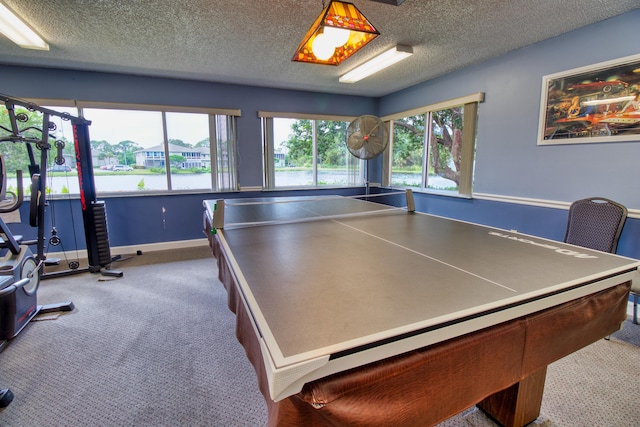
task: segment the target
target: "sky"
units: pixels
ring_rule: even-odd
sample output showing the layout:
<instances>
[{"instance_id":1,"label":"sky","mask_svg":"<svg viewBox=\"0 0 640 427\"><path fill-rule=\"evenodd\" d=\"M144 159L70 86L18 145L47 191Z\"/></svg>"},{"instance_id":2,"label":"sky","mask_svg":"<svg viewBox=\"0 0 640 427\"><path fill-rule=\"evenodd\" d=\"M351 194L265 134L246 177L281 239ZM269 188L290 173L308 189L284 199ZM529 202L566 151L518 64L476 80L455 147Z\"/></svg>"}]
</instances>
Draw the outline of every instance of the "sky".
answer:
<instances>
[{"instance_id":1,"label":"sky","mask_svg":"<svg viewBox=\"0 0 640 427\"><path fill-rule=\"evenodd\" d=\"M163 143L161 112L152 111L115 110L107 109L94 109L84 108L84 117L92 122L89 128L90 139L99 141L105 140L112 145L130 139L146 149ZM167 113L167 130L169 139L179 139L193 146L209 136L208 125L208 116L204 114L180 113ZM281 142L288 140L292 124L296 119L274 119L274 147L278 148ZM67 140L72 140L72 130L69 122L63 122L61 130ZM54 107L46 107L59 112L67 112L76 116L78 111L74 108Z\"/></svg>"},{"instance_id":2,"label":"sky","mask_svg":"<svg viewBox=\"0 0 640 427\"><path fill-rule=\"evenodd\" d=\"M297 119L284 119L280 118L278 119L274 119L274 147L277 151L283 142L287 141L291 132L291 126ZM282 147L282 152L287 152L286 148Z\"/></svg>"},{"instance_id":3,"label":"sky","mask_svg":"<svg viewBox=\"0 0 640 427\"><path fill-rule=\"evenodd\" d=\"M156 146L163 143L163 131L162 116L160 112L146 111L131 111L99 109L84 109L85 118L92 121L89 130L91 140L105 140L111 144L116 144L125 140L131 140L145 148ZM167 113L167 131L169 139L179 139L189 144L194 145L209 136L208 125L208 116L204 114Z\"/></svg>"}]
</instances>

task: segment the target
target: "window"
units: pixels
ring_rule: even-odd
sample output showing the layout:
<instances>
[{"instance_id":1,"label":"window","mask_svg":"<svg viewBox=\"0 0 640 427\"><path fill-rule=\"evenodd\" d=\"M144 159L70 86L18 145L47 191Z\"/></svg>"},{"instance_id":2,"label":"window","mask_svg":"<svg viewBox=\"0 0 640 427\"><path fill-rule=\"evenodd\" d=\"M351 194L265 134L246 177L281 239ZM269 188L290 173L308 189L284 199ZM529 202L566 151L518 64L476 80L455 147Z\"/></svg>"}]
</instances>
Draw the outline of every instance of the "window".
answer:
<instances>
[{"instance_id":1,"label":"window","mask_svg":"<svg viewBox=\"0 0 640 427\"><path fill-rule=\"evenodd\" d=\"M210 127L215 133L213 139L216 143L211 145L209 159L217 159L212 164L212 178L214 182L214 188L232 190L237 189L237 179L236 166L237 162L236 155L236 139L235 118L227 115L210 116Z\"/></svg>"},{"instance_id":2,"label":"window","mask_svg":"<svg viewBox=\"0 0 640 427\"><path fill-rule=\"evenodd\" d=\"M398 119L393 121L393 127L392 138L393 142L392 155L393 162L392 164L391 185L395 186L414 187L421 187L423 180L422 176L425 140L425 115L417 115Z\"/></svg>"},{"instance_id":3,"label":"window","mask_svg":"<svg viewBox=\"0 0 640 427\"><path fill-rule=\"evenodd\" d=\"M383 118L390 121L392 132L391 147L385 167L385 174L389 185L434 190L471 196L477 113L477 104L484 99L481 93Z\"/></svg>"},{"instance_id":4,"label":"window","mask_svg":"<svg viewBox=\"0 0 640 427\"><path fill-rule=\"evenodd\" d=\"M64 120L60 117L56 116L50 116L49 119L55 126L55 130L51 131L50 136L53 140L51 150L48 154L47 177L46 187L51 194L79 194L79 183L77 175L75 150L72 123L68 120ZM77 109L73 107L56 107L46 106L44 107L59 112L77 116ZM61 156L64 161L62 165L58 165L56 162L58 147L61 147ZM42 120L41 114L39 119Z\"/></svg>"},{"instance_id":5,"label":"window","mask_svg":"<svg viewBox=\"0 0 640 427\"><path fill-rule=\"evenodd\" d=\"M169 181L172 189L195 189L212 188L210 144L209 115L194 113L180 113L166 112L165 116L167 133L167 145L163 143L160 150L156 149L148 153L144 150L137 155L141 158L135 164L142 164L142 160L150 166L159 162L163 163L162 168L165 169L166 163L164 154L166 150L169 154L169 170L171 177Z\"/></svg>"},{"instance_id":6,"label":"window","mask_svg":"<svg viewBox=\"0 0 640 427\"><path fill-rule=\"evenodd\" d=\"M168 181L165 175L166 171L166 162L164 158L156 158L155 162L146 162L145 156L147 151L156 151L164 153L163 120L162 112L153 111L83 108L83 116L92 122L89 128L96 188L96 192L129 191L144 190L168 190Z\"/></svg>"},{"instance_id":7,"label":"window","mask_svg":"<svg viewBox=\"0 0 640 427\"><path fill-rule=\"evenodd\" d=\"M241 113L236 110L195 109L188 108L77 102L77 107L63 106L66 102L33 102L59 112L66 112L75 116L81 115L92 122L89 129L96 192L117 192L189 190L196 189L223 191L237 190L235 117ZM55 140L63 140L65 164L71 167L71 171L66 167L54 167L55 147L50 151L48 160L50 171L47 181L48 190L53 194L68 193L79 193L72 131L70 123L53 116L50 120L57 125L57 129L51 132L51 144ZM0 153L21 148L25 152L17 156L7 152L5 156L14 159L10 165L13 170L19 167L26 171L28 158L24 147L10 147L14 144L2 144ZM27 111L37 127L42 127L42 113ZM4 104L0 109L0 121L9 123ZM25 185L29 182L29 173L25 173Z\"/></svg>"},{"instance_id":8,"label":"window","mask_svg":"<svg viewBox=\"0 0 640 427\"><path fill-rule=\"evenodd\" d=\"M264 188L335 186L356 186L364 184L364 161L356 158L349 153L346 146L346 131L351 119L342 117L331 117L291 118L284 114L260 112L263 124L264 164Z\"/></svg>"},{"instance_id":9,"label":"window","mask_svg":"<svg viewBox=\"0 0 640 427\"><path fill-rule=\"evenodd\" d=\"M20 136L30 141L9 142L10 139L0 142L0 154L4 159L7 175L7 190L16 195L18 191L17 171L21 171L24 196L29 197L31 181L31 174L36 172L32 165L39 167L42 159L39 143L42 139L43 119L43 113L26 108L15 104L16 125L20 131ZM50 115L48 132L51 149L47 154L47 191L52 194L79 193L79 185L75 168L75 155L73 133L71 122L58 116ZM11 138L13 130L6 104L1 104L0 109L0 138ZM77 110L72 107L57 107L54 111L77 115ZM59 146L62 165L55 164L55 159L58 153ZM44 106L44 108L55 109L51 107Z\"/></svg>"}]
</instances>

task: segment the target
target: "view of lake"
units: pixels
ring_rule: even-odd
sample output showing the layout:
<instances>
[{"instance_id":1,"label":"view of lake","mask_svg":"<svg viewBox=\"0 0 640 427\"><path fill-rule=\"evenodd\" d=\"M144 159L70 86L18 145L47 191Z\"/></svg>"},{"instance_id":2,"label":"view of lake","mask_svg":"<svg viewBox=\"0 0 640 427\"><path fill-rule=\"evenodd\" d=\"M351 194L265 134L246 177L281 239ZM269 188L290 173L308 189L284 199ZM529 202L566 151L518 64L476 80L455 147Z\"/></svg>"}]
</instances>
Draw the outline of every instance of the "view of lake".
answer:
<instances>
[{"instance_id":1,"label":"view of lake","mask_svg":"<svg viewBox=\"0 0 640 427\"><path fill-rule=\"evenodd\" d=\"M101 175L94 176L97 192L134 192L142 189L149 190L167 190L167 179L165 175L143 174L145 175L125 174ZM178 174L172 175L172 186L173 190L202 189L211 189L211 179L209 174ZM296 170L294 171L276 171L275 181L277 187L291 187L312 185L312 170ZM79 184L76 173L70 173L66 175L47 176L47 186L53 194L62 194L65 187L70 194L79 194ZM318 171L318 182L322 185L349 185L346 171ZM406 173L404 174L393 174L393 184L400 186L420 186L421 176L417 174ZM429 176L429 184L430 188L449 188L455 186L455 182L436 176ZM27 192L30 185L30 178L23 178L23 185Z\"/></svg>"}]
</instances>

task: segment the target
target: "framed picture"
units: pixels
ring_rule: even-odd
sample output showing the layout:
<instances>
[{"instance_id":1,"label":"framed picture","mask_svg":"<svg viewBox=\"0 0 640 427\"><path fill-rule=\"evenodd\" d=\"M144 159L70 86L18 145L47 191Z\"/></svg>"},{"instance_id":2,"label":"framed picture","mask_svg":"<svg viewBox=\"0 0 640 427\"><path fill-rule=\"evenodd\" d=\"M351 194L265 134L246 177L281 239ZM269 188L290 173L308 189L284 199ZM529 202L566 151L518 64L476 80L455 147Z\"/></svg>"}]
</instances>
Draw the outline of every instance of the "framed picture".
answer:
<instances>
[{"instance_id":1,"label":"framed picture","mask_svg":"<svg viewBox=\"0 0 640 427\"><path fill-rule=\"evenodd\" d=\"M630 141L640 141L640 54L579 68L543 77L541 107L538 137L538 145Z\"/></svg>"}]
</instances>

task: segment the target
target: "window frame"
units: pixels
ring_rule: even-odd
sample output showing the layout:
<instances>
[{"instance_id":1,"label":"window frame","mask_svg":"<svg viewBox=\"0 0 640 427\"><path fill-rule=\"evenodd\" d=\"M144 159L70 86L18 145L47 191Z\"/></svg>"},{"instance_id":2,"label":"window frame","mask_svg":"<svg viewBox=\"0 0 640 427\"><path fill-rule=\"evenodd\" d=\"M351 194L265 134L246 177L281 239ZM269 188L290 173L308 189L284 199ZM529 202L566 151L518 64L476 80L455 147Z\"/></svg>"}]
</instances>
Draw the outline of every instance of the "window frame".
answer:
<instances>
[{"instance_id":1,"label":"window frame","mask_svg":"<svg viewBox=\"0 0 640 427\"><path fill-rule=\"evenodd\" d=\"M279 190L300 188L307 189L344 188L353 187L353 185L318 185L318 164L317 137L318 121L338 121L348 123L352 122L357 116L351 116L297 113L285 112L257 111L261 121L263 156L263 190ZM285 119L308 120L312 121L312 147L313 157L312 161L313 181L312 185L276 186L275 177L275 152L274 129L274 119ZM361 164L358 176L362 184L357 186L365 186L365 170L367 166L366 160Z\"/></svg>"},{"instance_id":2,"label":"window frame","mask_svg":"<svg viewBox=\"0 0 640 427\"><path fill-rule=\"evenodd\" d=\"M424 147L422 163L423 167L420 188L410 187L415 191L465 197L471 197L473 190L473 174L478 114L478 104L484 101L484 92L480 92L436 103L388 115L382 117L383 121L387 122L390 130L390 141L383 158L383 186L391 186L393 166L393 151L394 121L402 118L419 115L425 115L425 128ZM427 188L428 180L428 170L430 151L429 136L431 132L427 130L432 126L431 113L453 107L463 106L463 129L461 153L460 178L457 192Z\"/></svg>"},{"instance_id":3,"label":"window frame","mask_svg":"<svg viewBox=\"0 0 640 427\"><path fill-rule=\"evenodd\" d=\"M68 99L56 99L30 98L25 101L41 106L47 106L53 109L57 107L76 108L78 117L83 117L83 109L99 109L144 111L157 112L161 113L162 121L162 128L164 155L167 183L167 188L139 191L124 191L120 192L108 191L99 191L99 195L132 195L200 192L204 190L215 192L231 192L239 190L237 156L238 145L237 128L237 118L242 116L241 109L194 107L112 102L72 100ZM204 114L208 115L210 150L209 154L211 158L210 187L194 189L172 189L166 117L166 113L183 113ZM217 154L218 148L217 137L219 133L215 127L217 118L227 116L228 133L231 139L228 149L230 155L228 160L234 162L227 178L230 184L227 188L220 184ZM89 134L91 137L91 126L89 126ZM72 193L73 197L78 194Z\"/></svg>"}]
</instances>

